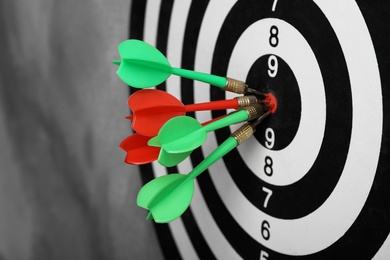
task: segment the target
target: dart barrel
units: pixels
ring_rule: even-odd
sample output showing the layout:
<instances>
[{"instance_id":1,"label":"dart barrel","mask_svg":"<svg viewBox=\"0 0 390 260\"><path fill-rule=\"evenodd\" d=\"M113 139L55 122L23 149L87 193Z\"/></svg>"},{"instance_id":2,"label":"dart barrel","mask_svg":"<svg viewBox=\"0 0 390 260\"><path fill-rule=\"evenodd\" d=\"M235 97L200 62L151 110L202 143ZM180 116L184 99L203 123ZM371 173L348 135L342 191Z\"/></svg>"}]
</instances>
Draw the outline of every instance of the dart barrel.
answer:
<instances>
[{"instance_id":1,"label":"dart barrel","mask_svg":"<svg viewBox=\"0 0 390 260\"><path fill-rule=\"evenodd\" d=\"M238 110L237 111L245 110L248 114L248 121L258 118L264 114L265 112L264 107L258 104L255 104L253 105L241 108Z\"/></svg>"},{"instance_id":2,"label":"dart barrel","mask_svg":"<svg viewBox=\"0 0 390 260\"><path fill-rule=\"evenodd\" d=\"M245 82L238 80L226 77L227 81L226 85L223 89L223 90L235 93L242 94L246 93L248 89L248 87L245 83Z\"/></svg>"},{"instance_id":3,"label":"dart barrel","mask_svg":"<svg viewBox=\"0 0 390 260\"><path fill-rule=\"evenodd\" d=\"M236 97L238 103L238 107L244 107L249 106L255 104L257 104L258 101L256 96L243 96L239 97Z\"/></svg>"},{"instance_id":4,"label":"dart barrel","mask_svg":"<svg viewBox=\"0 0 390 260\"><path fill-rule=\"evenodd\" d=\"M255 130L253 126L250 124L245 124L239 128L234 132L230 135L234 138L235 138L239 146L241 144L254 134Z\"/></svg>"}]
</instances>

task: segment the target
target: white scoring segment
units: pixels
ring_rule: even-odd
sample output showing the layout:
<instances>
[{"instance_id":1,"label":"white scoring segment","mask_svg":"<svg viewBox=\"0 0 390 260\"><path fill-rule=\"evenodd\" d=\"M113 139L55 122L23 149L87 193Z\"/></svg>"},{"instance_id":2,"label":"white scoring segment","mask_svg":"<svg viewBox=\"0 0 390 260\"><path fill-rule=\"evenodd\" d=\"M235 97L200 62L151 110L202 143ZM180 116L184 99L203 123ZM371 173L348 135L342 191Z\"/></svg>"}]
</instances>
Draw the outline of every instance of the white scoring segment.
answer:
<instances>
[{"instance_id":1,"label":"white scoring segment","mask_svg":"<svg viewBox=\"0 0 390 260\"><path fill-rule=\"evenodd\" d=\"M341 177L332 194L318 210L300 219L290 220L277 219L260 211L252 205L235 185L222 161L218 162L209 168L210 174L221 198L232 215L245 231L260 243L271 249L284 254L293 255L305 255L314 253L329 247L341 237L351 227L362 208L367 198L375 175L381 143L382 119L381 86L375 53L368 30L358 6L353 0L338 1L336 6L333 1L325 0L316 0L317 4L329 20L337 35L346 59L352 87L353 113L351 144L345 167ZM203 30L210 30L202 33L210 36L197 43L200 48L196 51L209 53L215 46L216 37L213 36L220 23L215 26L211 23L208 28L203 26ZM201 71L210 71L212 56L204 56L199 54L196 61L195 68ZM261 225L265 219L270 225L270 240L264 240L261 234ZM207 156L216 146L216 140L209 137L207 144L202 147L203 151ZM313 140L300 140L304 146ZM205 92L195 94L195 97L204 97ZM370 95L367 95L367 86L370 86ZM301 76L292 68L297 78ZM285 59L285 53L280 53L281 58ZM301 101L306 105L305 96ZM263 36L268 39L269 33ZM371 104L368 110L366 104ZM199 90L195 86L195 91ZM277 163L285 163L281 161Z\"/></svg>"},{"instance_id":2,"label":"white scoring segment","mask_svg":"<svg viewBox=\"0 0 390 260\"><path fill-rule=\"evenodd\" d=\"M241 36L235 46L229 64L228 75L234 78L245 79L251 67L259 57L269 54L273 54L279 56L289 65L297 80L301 97L301 117L299 127L295 137L285 149L278 151L269 150L255 141L248 141L237 147L247 166L261 179L271 184L281 186L291 184L299 180L310 170L318 155L322 142L325 128L326 110L325 90L320 69L315 56L305 38L291 25L281 20L268 18L261 20L251 25ZM271 26L277 26L279 31L278 36L279 40L276 48L269 45L270 30ZM267 176L264 171L265 156L271 157L273 162L273 176ZM286 89L290 86L281 86ZM275 139L279 138L276 134Z\"/></svg>"},{"instance_id":3,"label":"white scoring segment","mask_svg":"<svg viewBox=\"0 0 390 260\"><path fill-rule=\"evenodd\" d=\"M148 19L145 19L144 34L144 41L154 46L156 46L156 40L158 24L159 12L161 4L161 0L157 0L155 1L147 1L145 13L145 17Z\"/></svg>"}]
</instances>

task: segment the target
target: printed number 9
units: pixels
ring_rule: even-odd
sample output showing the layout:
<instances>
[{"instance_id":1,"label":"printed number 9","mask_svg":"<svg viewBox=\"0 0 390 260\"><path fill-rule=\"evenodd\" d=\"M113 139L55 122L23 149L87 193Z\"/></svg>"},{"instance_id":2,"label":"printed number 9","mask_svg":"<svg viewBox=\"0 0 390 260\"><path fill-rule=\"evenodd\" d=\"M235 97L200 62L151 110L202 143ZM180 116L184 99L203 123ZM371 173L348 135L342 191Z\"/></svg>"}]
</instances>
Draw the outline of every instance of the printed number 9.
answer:
<instances>
[{"instance_id":1,"label":"printed number 9","mask_svg":"<svg viewBox=\"0 0 390 260\"><path fill-rule=\"evenodd\" d=\"M268 57L268 75L273 78L277 75L278 71L278 60L276 56L272 55Z\"/></svg>"},{"instance_id":2,"label":"printed number 9","mask_svg":"<svg viewBox=\"0 0 390 260\"><path fill-rule=\"evenodd\" d=\"M275 134L272 128L267 128L265 132L265 144L266 148L271 149L274 147L275 139Z\"/></svg>"}]
</instances>

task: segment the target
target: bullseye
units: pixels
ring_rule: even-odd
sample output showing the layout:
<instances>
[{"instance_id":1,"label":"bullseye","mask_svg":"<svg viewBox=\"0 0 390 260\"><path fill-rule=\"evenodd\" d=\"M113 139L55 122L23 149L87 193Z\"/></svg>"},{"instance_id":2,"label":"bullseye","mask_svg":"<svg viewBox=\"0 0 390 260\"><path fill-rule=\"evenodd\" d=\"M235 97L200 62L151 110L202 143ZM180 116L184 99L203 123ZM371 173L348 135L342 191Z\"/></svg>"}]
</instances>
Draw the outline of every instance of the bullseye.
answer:
<instances>
[{"instance_id":1,"label":"bullseye","mask_svg":"<svg viewBox=\"0 0 390 260\"><path fill-rule=\"evenodd\" d=\"M271 93L267 93L265 99L265 103L269 106L269 110L271 114L273 114L277 111L278 103L276 97Z\"/></svg>"}]
</instances>

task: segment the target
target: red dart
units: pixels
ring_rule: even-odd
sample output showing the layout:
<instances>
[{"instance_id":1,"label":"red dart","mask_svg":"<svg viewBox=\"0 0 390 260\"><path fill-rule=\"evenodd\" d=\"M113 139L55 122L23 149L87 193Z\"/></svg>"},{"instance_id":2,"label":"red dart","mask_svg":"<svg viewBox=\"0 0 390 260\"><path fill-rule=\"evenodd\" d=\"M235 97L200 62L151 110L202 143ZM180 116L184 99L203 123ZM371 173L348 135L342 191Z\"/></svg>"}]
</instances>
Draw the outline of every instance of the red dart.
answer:
<instances>
[{"instance_id":1,"label":"red dart","mask_svg":"<svg viewBox=\"0 0 390 260\"><path fill-rule=\"evenodd\" d=\"M167 92L155 89L144 89L136 92L129 97L128 104L134 114L126 118L133 120L132 126L135 131L145 136L153 137L157 135L161 127L165 122L174 117L184 115L188 112L211 110L236 109L240 107L247 106L258 102L256 96L243 96L228 100L221 100L195 104L185 105L175 97Z\"/></svg>"},{"instance_id":2,"label":"red dart","mask_svg":"<svg viewBox=\"0 0 390 260\"><path fill-rule=\"evenodd\" d=\"M153 137L144 136L138 133L134 133L126 138L120 143L119 147L127 152L124 162L135 165L140 165L150 163L158 159L161 147L148 146L148 141ZM215 121L223 117L225 117L221 116L208 121L202 124L203 126Z\"/></svg>"}]
</instances>

